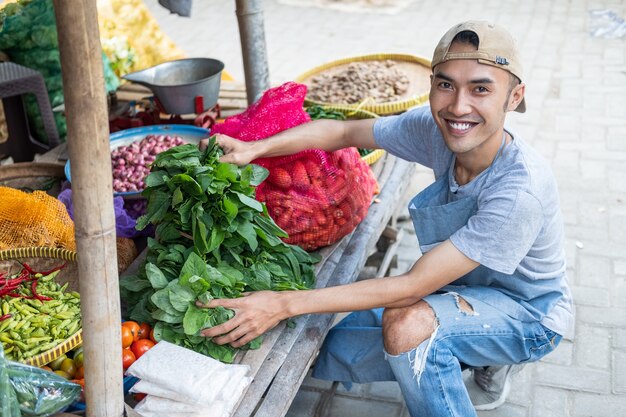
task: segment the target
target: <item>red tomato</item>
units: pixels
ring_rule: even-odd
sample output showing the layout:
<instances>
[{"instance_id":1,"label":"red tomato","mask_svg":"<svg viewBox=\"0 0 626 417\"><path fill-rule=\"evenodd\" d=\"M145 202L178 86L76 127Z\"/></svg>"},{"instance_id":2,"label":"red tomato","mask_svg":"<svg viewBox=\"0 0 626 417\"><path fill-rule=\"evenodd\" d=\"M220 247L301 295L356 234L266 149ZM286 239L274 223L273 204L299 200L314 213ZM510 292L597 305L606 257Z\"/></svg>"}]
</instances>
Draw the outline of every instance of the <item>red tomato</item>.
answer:
<instances>
[{"instance_id":1,"label":"red tomato","mask_svg":"<svg viewBox=\"0 0 626 417\"><path fill-rule=\"evenodd\" d=\"M151 340L147 339L141 339L133 343L130 348L135 355L136 358L138 359L146 352L155 345Z\"/></svg>"},{"instance_id":2,"label":"red tomato","mask_svg":"<svg viewBox=\"0 0 626 417\"><path fill-rule=\"evenodd\" d=\"M127 327L131 330L133 337L133 342L135 342L139 339L139 335L140 327L138 323L134 321L127 321L123 323L122 322L122 326Z\"/></svg>"},{"instance_id":3,"label":"red tomato","mask_svg":"<svg viewBox=\"0 0 626 417\"><path fill-rule=\"evenodd\" d=\"M79 397L78 400L84 402L84 398L85 384L84 379L74 379L69 381L80 385L81 385L81 392Z\"/></svg>"},{"instance_id":4,"label":"red tomato","mask_svg":"<svg viewBox=\"0 0 626 417\"><path fill-rule=\"evenodd\" d=\"M133 342L133 334L131 328L127 326L121 326L122 343L122 347L124 348L128 348Z\"/></svg>"},{"instance_id":5,"label":"red tomato","mask_svg":"<svg viewBox=\"0 0 626 417\"><path fill-rule=\"evenodd\" d=\"M77 379L73 379L69 381L80 385L81 385L82 390L84 391L85 386L84 384L84 380L83 378Z\"/></svg>"},{"instance_id":6,"label":"red tomato","mask_svg":"<svg viewBox=\"0 0 626 417\"><path fill-rule=\"evenodd\" d=\"M129 368L136 359L135 353L129 349L131 348L125 348L122 350L122 354L123 368L125 370Z\"/></svg>"},{"instance_id":7,"label":"red tomato","mask_svg":"<svg viewBox=\"0 0 626 417\"><path fill-rule=\"evenodd\" d=\"M150 325L146 323L141 323L138 335L140 340L143 339L149 339L150 334L151 330L152 330Z\"/></svg>"},{"instance_id":8,"label":"red tomato","mask_svg":"<svg viewBox=\"0 0 626 417\"><path fill-rule=\"evenodd\" d=\"M79 379L77 380L84 379L84 366L79 366L81 367L78 367L74 376L74 379Z\"/></svg>"},{"instance_id":9,"label":"red tomato","mask_svg":"<svg viewBox=\"0 0 626 417\"><path fill-rule=\"evenodd\" d=\"M154 338L154 329L150 330L150 341L151 339L154 343L155 344L159 343L159 341Z\"/></svg>"}]
</instances>

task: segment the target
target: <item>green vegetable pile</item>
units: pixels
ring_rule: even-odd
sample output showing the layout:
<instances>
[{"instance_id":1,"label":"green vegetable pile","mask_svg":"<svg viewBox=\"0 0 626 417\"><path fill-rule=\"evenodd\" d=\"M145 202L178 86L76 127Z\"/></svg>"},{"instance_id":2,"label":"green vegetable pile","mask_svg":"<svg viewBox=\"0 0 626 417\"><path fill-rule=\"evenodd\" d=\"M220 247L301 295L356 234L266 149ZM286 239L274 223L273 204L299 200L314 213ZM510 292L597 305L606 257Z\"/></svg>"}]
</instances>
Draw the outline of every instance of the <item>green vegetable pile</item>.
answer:
<instances>
[{"instance_id":1,"label":"green vegetable pile","mask_svg":"<svg viewBox=\"0 0 626 417\"><path fill-rule=\"evenodd\" d=\"M268 290L298 290L314 287L314 265L319 259L296 246L286 244L279 238L288 236L269 216L265 205L255 200L255 189L268 175L268 171L256 165L248 165L241 168L231 164L218 162L222 152L212 137L205 152L200 151L196 145L190 144L174 147L158 155L147 178L144 194L148 199L147 213L138 220L137 229L143 229L149 224L156 225L156 239L149 239L147 258L138 275L121 280L122 296L129 306L128 315L133 321L153 323L155 339L169 341L226 362L232 362L236 350L229 346L220 346L199 335L200 330L225 322L233 316L233 311L224 308L204 309L195 306L196 299L206 303L213 298L237 298L245 291ZM262 339L258 338L248 344L245 348L259 348Z\"/></svg>"},{"instance_id":2,"label":"green vegetable pile","mask_svg":"<svg viewBox=\"0 0 626 417\"><path fill-rule=\"evenodd\" d=\"M346 115L341 111L331 110L319 105L313 105L304 109L309 115L312 120L324 119L345 120L347 119Z\"/></svg>"},{"instance_id":3,"label":"green vegetable pile","mask_svg":"<svg viewBox=\"0 0 626 417\"><path fill-rule=\"evenodd\" d=\"M24 361L40 353L54 348L78 331L81 327L80 304L80 296L78 292L68 290L68 284L60 285L54 280L59 271L48 272L21 275L29 279L23 282L14 290L0 297L0 342L4 347L5 354L9 360ZM3 280L0 275L0 287L3 283L5 289L11 280L7 279ZM11 281L21 280L19 277Z\"/></svg>"}]
</instances>

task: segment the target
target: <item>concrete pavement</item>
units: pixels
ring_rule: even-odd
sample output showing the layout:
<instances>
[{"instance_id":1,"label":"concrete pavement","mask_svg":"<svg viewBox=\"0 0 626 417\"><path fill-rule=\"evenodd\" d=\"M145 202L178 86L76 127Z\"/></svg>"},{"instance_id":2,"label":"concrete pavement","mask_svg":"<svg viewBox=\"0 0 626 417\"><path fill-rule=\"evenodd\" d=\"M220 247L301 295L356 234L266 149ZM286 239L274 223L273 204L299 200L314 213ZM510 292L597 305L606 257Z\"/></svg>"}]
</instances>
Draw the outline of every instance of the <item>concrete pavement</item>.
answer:
<instances>
[{"instance_id":1,"label":"concrete pavement","mask_svg":"<svg viewBox=\"0 0 626 417\"><path fill-rule=\"evenodd\" d=\"M437 40L452 24L469 19L490 20L508 27L520 43L526 75L528 112L510 115L509 126L533 145L550 161L558 181L565 222L568 272L575 300L577 317L575 331L567 335L557 350L540 362L527 366L515 379L507 404L492 412L481 412L478 416L535 417L626 417L626 39L595 38L589 34L591 9L609 9L626 18L626 2L618 0L534 0L523 1L475 0L470 2L458 0L414 1L394 15L378 13L372 8L355 11L338 11L327 8L289 6L274 0L264 1L265 26L271 82L275 85L291 79L316 65L341 57L380 52L405 52L430 58ZM190 56L210 56L224 61L228 72L240 81L244 81L234 1L194 1L191 19L170 15L153 0L145 0L164 30ZM350 393L338 387L335 393L329 383L307 378L289 412L290 416L348 417L353 416L408 416L396 383L357 384ZM400 253L399 270L406 270L419 255L410 223L404 223L407 232ZM433 178L426 170L419 170L412 188L417 191Z\"/></svg>"}]
</instances>

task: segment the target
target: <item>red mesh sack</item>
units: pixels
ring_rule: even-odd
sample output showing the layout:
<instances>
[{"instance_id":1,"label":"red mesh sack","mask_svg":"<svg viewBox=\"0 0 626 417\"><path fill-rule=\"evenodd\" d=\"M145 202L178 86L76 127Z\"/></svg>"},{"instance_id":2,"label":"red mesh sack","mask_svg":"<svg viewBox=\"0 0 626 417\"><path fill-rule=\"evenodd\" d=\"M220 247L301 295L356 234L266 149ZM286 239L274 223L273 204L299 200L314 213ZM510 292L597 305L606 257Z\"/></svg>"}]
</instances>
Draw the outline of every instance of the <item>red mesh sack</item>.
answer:
<instances>
[{"instance_id":1,"label":"red mesh sack","mask_svg":"<svg viewBox=\"0 0 626 417\"><path fill-rule=\"evenodd\" d=\"M332 152L317 150L306 150L290 156L257 159L253 162L267 168L270 172L268 179L258 186L256 192L257 199L266 203L269 212L274 221L290 235L285 241L291 244L296 244L309 251L332 244L352 231L366 215L376 186L376 181L368 165L363 161L355 147ZM245 141L259 140L309 121L311 117L302 109L307 86L289 82L267 92L243 113L229 118L213 127L212 134L224 134Z\"/></svg>"}]
</instances>

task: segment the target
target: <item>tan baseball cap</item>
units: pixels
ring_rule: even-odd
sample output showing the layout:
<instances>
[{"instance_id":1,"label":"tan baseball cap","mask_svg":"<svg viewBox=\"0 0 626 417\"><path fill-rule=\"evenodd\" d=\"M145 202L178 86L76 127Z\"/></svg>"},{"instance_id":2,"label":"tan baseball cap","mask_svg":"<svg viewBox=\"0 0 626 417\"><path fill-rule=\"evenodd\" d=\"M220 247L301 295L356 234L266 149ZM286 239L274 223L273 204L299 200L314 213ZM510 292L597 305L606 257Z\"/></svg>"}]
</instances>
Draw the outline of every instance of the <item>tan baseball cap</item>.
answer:
<instances>
[{"instance_id":1,"label":"tan baseball cap","mask_svg":"<svg viewBox=\"0 0 626 417\"><path fill-rule=\"evenodd\" d=\"M522 68L515 41L511 35L506 29L491 23L484 21L467 21L454 26L443 36L435 49L431 63L431 69L443 62L456 59L476 59L479 63L496 67L507 71L516 76L519 80L523 80L522 73ZM477 36L479 41L478 50L467 52L449 52L450 47L455 36L464 31L469 31L474 32ZM518 106L515 111L523 113L526 110L525 99L523 99Z\"/></svg>"}]
</instances>

